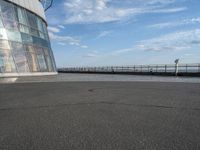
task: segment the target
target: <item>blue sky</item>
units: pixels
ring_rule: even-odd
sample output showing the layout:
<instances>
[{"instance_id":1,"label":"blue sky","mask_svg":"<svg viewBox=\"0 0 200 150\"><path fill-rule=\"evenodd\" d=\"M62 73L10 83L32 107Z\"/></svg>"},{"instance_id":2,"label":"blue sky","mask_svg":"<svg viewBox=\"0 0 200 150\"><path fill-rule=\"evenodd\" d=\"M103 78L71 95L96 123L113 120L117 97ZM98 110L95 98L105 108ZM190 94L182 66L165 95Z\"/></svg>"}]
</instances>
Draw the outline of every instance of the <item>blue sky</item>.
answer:
<instances>
[{"instance_id":1,"label":"blue sky","mask_svg":"<svg viewBox=\"0 0 200 150\"><path fill-rule=\"evenodd\" d=\"M58 67L85 66L125 65L144 64L164 64L173 63L176 58L179 58L181 63L200 63L200 13L199 8L200 4L200 0L55 0L52 8L47 11L46 15L49 26L48 28L52 46L56 61Z\"/></svg>"}]
</instances>

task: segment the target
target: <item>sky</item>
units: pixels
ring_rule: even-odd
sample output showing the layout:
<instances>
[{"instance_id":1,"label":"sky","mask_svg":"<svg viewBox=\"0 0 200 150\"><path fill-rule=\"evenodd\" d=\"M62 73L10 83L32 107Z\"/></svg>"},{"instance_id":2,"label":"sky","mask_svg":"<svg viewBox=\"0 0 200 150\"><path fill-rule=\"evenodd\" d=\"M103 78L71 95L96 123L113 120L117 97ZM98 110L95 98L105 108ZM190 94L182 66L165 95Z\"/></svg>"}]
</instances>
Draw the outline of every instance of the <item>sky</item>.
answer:
<instances>
[{"instance_id":1,"label":"sky","mask_svg":"<svg viewBox=\"0 0 200 150\"><path fill-rule=\"evenodd\" d=\"M181 63L200 63L200 13L199 8L200 4L200 0L54 0L53 7L46 12L46 16L48 23L48 29L52 47L57 65L57 67L107 66L150 64L173 64L175 59L179 58Z\"/></svg>"}]
</instances>

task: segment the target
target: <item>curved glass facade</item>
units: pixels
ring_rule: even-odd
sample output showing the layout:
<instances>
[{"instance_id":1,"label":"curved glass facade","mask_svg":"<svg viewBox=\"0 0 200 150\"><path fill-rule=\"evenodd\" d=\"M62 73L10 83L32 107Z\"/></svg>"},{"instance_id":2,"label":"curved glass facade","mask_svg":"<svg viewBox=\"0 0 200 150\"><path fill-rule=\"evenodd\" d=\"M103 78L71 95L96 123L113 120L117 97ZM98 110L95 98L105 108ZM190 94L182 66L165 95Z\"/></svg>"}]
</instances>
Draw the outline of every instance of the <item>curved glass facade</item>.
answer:
<instances>
[{"instance_id":1,"label":"curved glass facade","mask_svg":"<svg viewBox=\"0 0 200 150\"><path fill-rule=\"evenodd\" d=\"M46 23L40 17L29 11L19 6L3 0L0 0L0 74L5 73L21 73L48 72L56 72L56 68L54 59L49 40Z\"/></svg>"}]
</instances>

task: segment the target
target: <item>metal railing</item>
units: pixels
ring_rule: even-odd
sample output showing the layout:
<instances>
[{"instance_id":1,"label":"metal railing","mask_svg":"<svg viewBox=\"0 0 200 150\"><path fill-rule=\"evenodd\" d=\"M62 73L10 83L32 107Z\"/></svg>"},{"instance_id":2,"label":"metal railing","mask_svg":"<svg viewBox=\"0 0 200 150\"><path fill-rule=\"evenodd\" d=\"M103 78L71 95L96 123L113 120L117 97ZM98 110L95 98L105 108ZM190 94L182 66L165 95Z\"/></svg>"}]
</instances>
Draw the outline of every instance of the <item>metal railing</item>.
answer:
<instances>
[{"instance_id":1,"label":"metal railing","mask_svg":"<svg viewBox=\"0 0 200 150\"><path fill-rule=\"evenodd\" d=\"M85 73L123 73L175 73L176 65L174 64L169 64L167 65L143 65L125 66L111 66L93 67L77 67L59 68L58 71L61 72L69 72L80 73L78 72ZM195 63L197 64L179 64L178 67L178 73L200 73L200 63Z\"/></svg>"}]
</instances>

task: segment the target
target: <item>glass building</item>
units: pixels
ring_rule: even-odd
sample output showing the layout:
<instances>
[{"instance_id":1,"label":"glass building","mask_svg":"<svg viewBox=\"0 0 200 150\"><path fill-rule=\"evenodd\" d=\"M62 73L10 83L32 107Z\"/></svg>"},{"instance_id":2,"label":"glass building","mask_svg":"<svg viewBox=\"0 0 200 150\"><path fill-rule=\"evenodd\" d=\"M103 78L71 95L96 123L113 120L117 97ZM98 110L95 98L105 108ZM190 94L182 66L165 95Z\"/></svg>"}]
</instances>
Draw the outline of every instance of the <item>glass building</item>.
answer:
<instances>
[{"instance_id":1,"label":"glass building","mask_svg":"<svg viewBox=\"0 0 200 150\"><path fill-rule=\"evenodd\" d=\"M0 0L0 77L5 76L14 76L37 75L49 75L57 73L53 54L51 48L50 42L47 29L47 22L45 21L44 10L41 3L37 0Z\"/></svg>"}]
</instances>

